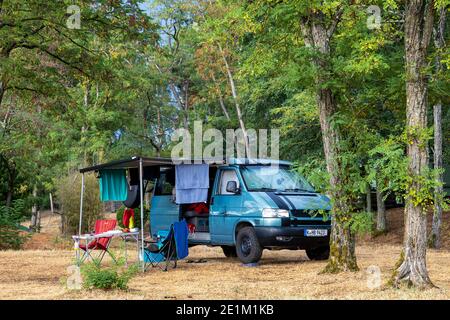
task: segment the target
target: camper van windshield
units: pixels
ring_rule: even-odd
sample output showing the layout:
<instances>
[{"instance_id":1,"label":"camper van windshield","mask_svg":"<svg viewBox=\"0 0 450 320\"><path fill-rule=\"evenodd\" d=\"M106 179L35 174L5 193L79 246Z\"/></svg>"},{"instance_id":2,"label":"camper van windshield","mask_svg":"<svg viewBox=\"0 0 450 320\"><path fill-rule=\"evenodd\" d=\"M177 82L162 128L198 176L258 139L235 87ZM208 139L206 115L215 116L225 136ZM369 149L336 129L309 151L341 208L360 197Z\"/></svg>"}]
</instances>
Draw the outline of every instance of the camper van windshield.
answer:
<instances>
[{"instance_id":1,"label":"camper van windshield","mask_svg":"<svg viewBox=\"0 0 450 320\"><path fill-rule=\"evenodd\" d=\"M301 176L292 170L287 166L264 166L253 165L249 166L245 166L241 167L241 172L244 180L249 191L279 191L294 192L298 191L305 192L314 192L313 187Z\"/></svg>"}]
</instances>

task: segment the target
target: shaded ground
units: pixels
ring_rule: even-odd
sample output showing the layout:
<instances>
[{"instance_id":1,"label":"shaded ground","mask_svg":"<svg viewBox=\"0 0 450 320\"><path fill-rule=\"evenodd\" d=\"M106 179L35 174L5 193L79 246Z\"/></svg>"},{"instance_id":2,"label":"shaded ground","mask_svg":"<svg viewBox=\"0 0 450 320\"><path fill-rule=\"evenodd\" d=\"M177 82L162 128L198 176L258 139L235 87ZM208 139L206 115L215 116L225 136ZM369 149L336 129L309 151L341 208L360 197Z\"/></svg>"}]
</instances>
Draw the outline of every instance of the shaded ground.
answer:
<instances>
[{"instance_id":1,"label":"shaded ground","mask_svg":"<svg viewBox=\"0 0 450 320\"><path fill-rule=\"evenodd\" d=\"M67 269L72 263L74 255L73 249L61 249L71 244L58 239L53 231L57 230L58 220L48 216L43 218L42 234L34 236L32 241L26 245L29 250L0 252L0 299L87 299L91 298L108 299L450 299L450 251L448 245L448 230L445 239L446 246L439 250L429 250L427 255L430 277L439 289L420 291L409 289L391 289L384 286L400 253L402 212L395 208L387 215L392 223L391 233L371 240L367 238L357 244L357 257L360 271L355 273L346 273L335 275L319 275L326 262L309 261L303 251L265 251L261 263L258 267L244 267L238 261L225 258L220 249L201 246L190 248L189 260L207 259L205 263L189 263L185 261L180 262L178 268L165 272L158 269L151 269L147 273L138 275L130 281L128 291L114 291L110 292L67 289L66 280L71 274ZM377 286L377 276L368 270L381 270L381 286ZM31 249L36 243L52 250L37 250ZM443 228L448 228L447 221Z\"/></svg>"}]
</instances>

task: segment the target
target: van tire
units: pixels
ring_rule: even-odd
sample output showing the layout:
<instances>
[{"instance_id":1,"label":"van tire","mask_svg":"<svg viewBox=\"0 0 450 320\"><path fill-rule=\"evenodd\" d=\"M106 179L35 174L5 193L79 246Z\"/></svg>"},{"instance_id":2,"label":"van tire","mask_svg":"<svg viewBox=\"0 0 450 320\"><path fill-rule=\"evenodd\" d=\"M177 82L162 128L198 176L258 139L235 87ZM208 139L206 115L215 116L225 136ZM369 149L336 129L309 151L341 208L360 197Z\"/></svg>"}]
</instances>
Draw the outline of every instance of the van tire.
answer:
<instances>
[{"instance_id":1,"label":"van tire","mask_svg":"<svg viewBox=\"0 0 450 320\"><path fill-rule=\"evenodd\" d=\"M243 264L255 263L259 261L262 255L263 248L260 245L255 231L253 227L244 227L238 231L236 239L236 252L239 259Z\"/></svg>"},{"instance_id":2,"label":"van tire","mask_svg":"<svg viewBox=\"0 0 450 320\"><path fill-rule=\"evenodd\" d=\"M235 246L221 246L222 249L225 256L229 258L235 258L237 257L236 248Z\"/></svg>"},{"instance_id":3,"label":"van tire","mask_svg":"<svg viewBox=\"0 0 450 320\"><path fill-rule=\"evenodd\" d=\"M306 252L307 255L310 260L327 260L329 257L330 251L330 247L328 246L322 246L324 247L320 247L312 249L307 249Z\"/></svg>"}]
</instances>

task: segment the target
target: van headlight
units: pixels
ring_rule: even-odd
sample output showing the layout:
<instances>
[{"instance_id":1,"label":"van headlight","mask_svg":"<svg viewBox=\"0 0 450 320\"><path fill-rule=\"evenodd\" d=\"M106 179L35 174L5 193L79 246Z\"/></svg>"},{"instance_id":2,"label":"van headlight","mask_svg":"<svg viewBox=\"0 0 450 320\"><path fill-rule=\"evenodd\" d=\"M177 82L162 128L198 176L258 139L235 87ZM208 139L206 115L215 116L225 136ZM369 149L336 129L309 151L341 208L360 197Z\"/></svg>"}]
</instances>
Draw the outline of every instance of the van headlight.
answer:
<instances>
[{"instance_id":1,"label":"van headlight","mask_svg":"<svg viewBox=\"0 0 450 320\"><path fill-rule=\"evenodd\" d=\"M267 218L284 217L289 217L289 211L284 209L276 209L270 208L266 208L262 210L262 216Z\"/></svg>"}]
</instances>

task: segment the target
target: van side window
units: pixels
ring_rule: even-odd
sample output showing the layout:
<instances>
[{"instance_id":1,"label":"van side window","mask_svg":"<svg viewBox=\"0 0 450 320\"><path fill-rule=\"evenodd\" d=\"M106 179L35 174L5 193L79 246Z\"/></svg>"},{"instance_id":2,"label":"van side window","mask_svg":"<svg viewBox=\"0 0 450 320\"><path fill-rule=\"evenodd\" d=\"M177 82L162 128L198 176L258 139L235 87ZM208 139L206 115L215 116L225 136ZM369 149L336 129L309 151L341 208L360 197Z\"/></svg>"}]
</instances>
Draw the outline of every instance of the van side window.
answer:
<instances>
[{"instance_id":1,"label":"van side window","mask_svg":"<svg viewBox=\"0 0 450 320\"><path fill-rule=\"evenodd\" d=\"M236 181L238 187L240 187L239 184L239 180L237 176L236 171L232 169L227 169L229 170L222 170L221 173L218 191L218 194L225 195L234 195L234 193L228 192L226 190L227 183L230 181Z\"/></svg>"}]
</instances>

